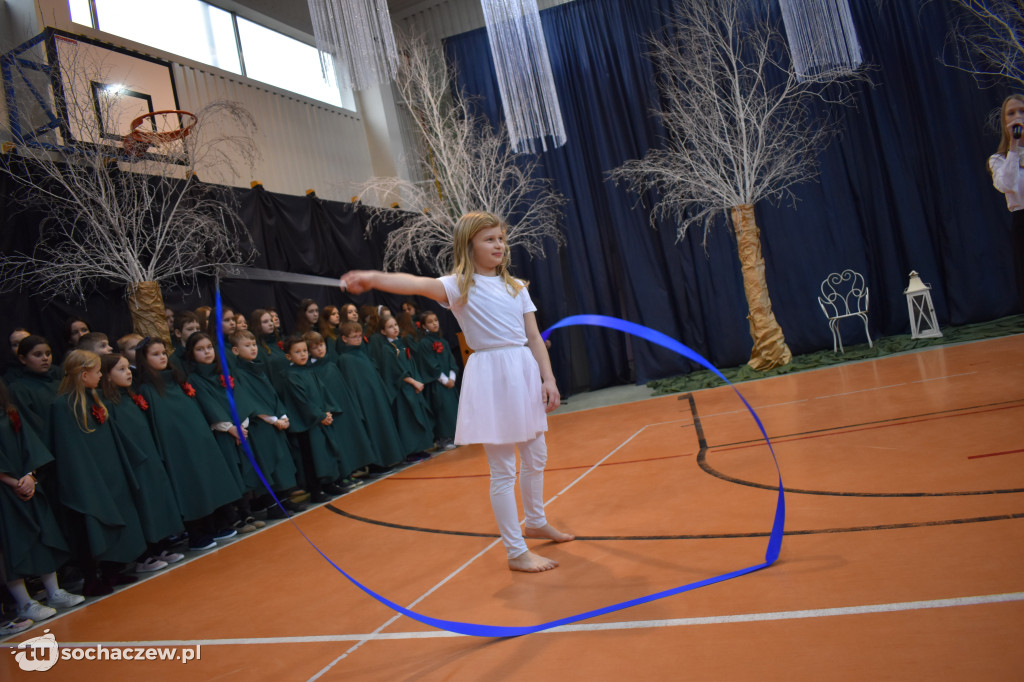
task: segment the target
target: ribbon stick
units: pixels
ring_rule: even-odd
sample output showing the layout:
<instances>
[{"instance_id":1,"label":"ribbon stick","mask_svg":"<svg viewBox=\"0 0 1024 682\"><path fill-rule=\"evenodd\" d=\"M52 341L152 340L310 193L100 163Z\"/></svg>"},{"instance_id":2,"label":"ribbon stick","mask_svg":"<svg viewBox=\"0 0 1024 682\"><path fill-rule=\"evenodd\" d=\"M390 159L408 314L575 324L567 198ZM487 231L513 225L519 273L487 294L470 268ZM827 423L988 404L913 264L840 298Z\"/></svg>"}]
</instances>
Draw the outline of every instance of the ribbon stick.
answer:
<instances>
[{"instance_id":1,"label":"ribbon stick","mask_svg":"<svg viewBox=\"0 0 1024 682\"><path fill-rule=\"evenodd\" d=\"M765 568L775 562L780 552L785 518L784 495L780 472L778 499L774 521L764 562L692 583L581 613L531 626L502 626L479 624L435 618L407 609L366 587L342 569L314 543L285 511L288 520L315 552L357 588L387 607L420 623L457 634L482 637L512 637L530 634L585 620L638 605L651 602L708 585L721 582ZM609 317L588 315L566 318L543 333L545 339L557 328L581 324L611 328L636 335L675 351L713 371L731 386L727 379L701 356L668 336L642 326ZM242 430L230 380L225 380L225 389L233 420L238 430L242 447L262 482L279 507L280 502L263 473ZM222 328L217 324L217 340L223 373L230 377ZM738 391L733 387L754 418L771 450L771 444L761 422L752 408ZM216 319L222 318L222 301L218 279L216 289Z\"/></svg>"}]
</instances>

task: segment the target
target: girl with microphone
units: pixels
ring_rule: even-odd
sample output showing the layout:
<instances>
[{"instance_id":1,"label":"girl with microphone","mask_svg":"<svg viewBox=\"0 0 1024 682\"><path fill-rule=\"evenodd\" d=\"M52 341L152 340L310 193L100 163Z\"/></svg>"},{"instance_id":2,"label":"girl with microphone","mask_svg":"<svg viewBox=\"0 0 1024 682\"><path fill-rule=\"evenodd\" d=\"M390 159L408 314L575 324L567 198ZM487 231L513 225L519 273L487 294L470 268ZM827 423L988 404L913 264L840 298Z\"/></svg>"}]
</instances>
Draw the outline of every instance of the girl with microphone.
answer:
<instances>
[{"instance_id":1,"label":"girl with microphone","mask_svg":"<svg viewBox=\"0 0 1024 682\"><path fill-rule=\"evenodd\" d=\"M1001 141L996 153L991 156L988 163L993 179L994 186L1005 195L1008 209L1012 212L1013 218L1011 232L1018 296L1018 308L1024 307L1024 138L1024 94L1013 94L1006 98L1001 107Z\"/></svg>"}]
</instances>

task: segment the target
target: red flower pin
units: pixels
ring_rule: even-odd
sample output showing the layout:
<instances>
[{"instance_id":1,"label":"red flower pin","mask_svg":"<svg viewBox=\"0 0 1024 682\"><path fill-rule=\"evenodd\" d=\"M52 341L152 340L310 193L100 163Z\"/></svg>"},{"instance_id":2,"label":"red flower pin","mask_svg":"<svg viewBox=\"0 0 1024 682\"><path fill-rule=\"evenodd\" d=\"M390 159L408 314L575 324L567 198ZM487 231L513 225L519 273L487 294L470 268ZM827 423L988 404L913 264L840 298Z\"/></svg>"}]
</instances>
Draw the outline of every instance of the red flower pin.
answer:
<instances>
[{"instance_id":1,"label":"red flower pin","mask_svg":"<svg viewBox=\"0 0 1024 682\"><path fill-rule=\"evenodd\" d=\"M405 349L405 353L407 357L407 359L411 359L411 352L410 348L406 347Z\"/></svg>"},{"instance_id":2,"label":"red flower pin","mask_svg":"<svg viewBox=\"0 0 1024 682\"><path fill-rule=\"evenodd\" d=\"M220 377L220 383L222 387L227 388L227 382L223 373ZM233 390L235 387L235 381L233 376L230 377L230 386Z\"/></svg>"},{"instance_id":3,"label":"red flower pin","mask_svg":"<svg viewBox=\"0 0 1024 682\"><path fill-rule=\"evenodd\" d=\"M98 405L92 405L91 412L92 416L97 423L102 425L106 421L107 417L107 413L106 409Z\"/></svg>"},{"instance_id":4,"label":"red flower pin","mask_svg":"<svg viewBox=\"0 0 1024 682\"><path fill-rule=\"evenodd\" d=\"M147 411L149 406L147 401L145 400L143 396L139 394L136 394L131 396L133 402L143 411Z\"/></svg>"},{"instance_id":5,"label":"red flower pin","mask_svg":"<svg viewBox=\"0 0 1024 682\"><path fill-rule=\"evenodd\" d=\"M441 354L444 352L444 345L441 341L436 341L432 343L432 348L436 354Z\"/></svg>"},{"instance_id":6,"label":"red flower pin","mask_svg":"<svg viewBox=\"0 0 1024 682\"><path fill-rule=\"evenodd\" d=\"M189 397L195 397L196 392L193 386L190 383L186 382L180 386L185 394Z\"/></svg>"},{"instance_id":7,"label":"red flower pin","mask_svg":"<svg viewBox=\"0 0 1024 682\"><path fill-rule=\"evenodd\" d=\"M277 345L280 348L278 349L284 350L284 345L283 341L279 341L278 340Z\"/></svg>"},{"instance_id":8,"label":"red flower pin","mask_svg":"<svg viewBox=\"0 0 1024 682\"><path fill-rule=\"evenodd\" d=\"M16 433L20 432L21 428L21 423L20 416L17 411L15 407L9 406L7 412L8 418L11 423L13 429Z\"/></svg>"}]
</instances>

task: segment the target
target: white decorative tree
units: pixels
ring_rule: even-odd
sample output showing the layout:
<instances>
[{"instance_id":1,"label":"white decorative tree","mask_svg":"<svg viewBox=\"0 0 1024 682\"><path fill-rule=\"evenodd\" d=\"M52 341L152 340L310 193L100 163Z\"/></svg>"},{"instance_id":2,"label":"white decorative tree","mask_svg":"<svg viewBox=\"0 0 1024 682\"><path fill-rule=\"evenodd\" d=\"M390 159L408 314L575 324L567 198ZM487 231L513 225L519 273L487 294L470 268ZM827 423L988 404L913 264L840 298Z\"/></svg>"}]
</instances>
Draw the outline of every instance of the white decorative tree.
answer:
<instances>
[{"instance_id":1,"label":"white decorative tree","mask_svg":"<svg viewBox=\"0 0 1024 682\"><path fill-rule=\"evenodd\" d=\"M953 66L978 76L992 76L1003 77L1013 81L1019 86L1024 86L1024 0L950 0L965 11L967 17L951 30L949 40L955 51Z\"/></svg>"},{"instance_id":2,"label":"white decorative tree","mask_svg":"<svg viewBox=\"0 0 1024 682\"><path fill-rule=\"evenodd\" d=\"M749 313L750 332L754 342L749 365L761 371L788 363L792 356L771 307L754 205L761 200L795 199L790 187L817 175L816 157L835 133L835 121L814 115L815 102L848 103L853 99L845 85L861 73L821 71L798 78L789 59L786 42L777 29L748 10L749 4L738 0L684 0L677 9L666 37L650 38L651 57L656 67L663 108L657 114L665 128L664 146L649 150L643 159L632 160L610 172L610 177L638 193L656 193L650 221L666 218L676 220L680 240L695 223L704 226L705 237L721 211L730 215L736 237Z\"/></svg>"},{"instance_id":3,"label":"white decorative tree","mask_svg":"<svg viewBox=\"0 0 1024 682\"><path fill-rule=\"evenodd\" d=\"M383 203L398 195L412 211L401 215L401 225L388 236L384 268L397 269L407 262L445 272L451 265L453 227L461 215L471 211L489 211L509 221L508 242L510 247L520 246L532 255L543 255L544 240L564 241L559 226L565 198L553 189L549 180L536 177L538 162L535 156L513 152L503 126L496 130L485 117L473 111L470 103L455 90L453 70L446 65L442 51L418 38L404 38L400 45L400 62L396 86L418 134L418 163L428 181L417 183L394 177L375 177L361 186L359 198ZM395 219L393 213L384 209L373 209L370 226Z\"/></svg>"},{"instance_id":4,"label":"white decorative tree","mask_svg":"<svg viewBox=\"0 0 1024 682\"><path fill-rule=\"evenodd\" d=\"M136 156L103 138L97 120L114 120L117 95L99 99L99 104L76 100L74 88L67 88L63 106L69 126L79 132L75 143L62 142L54 133L42 138L20 137L10 129L0 130L9 141L0 160L0 169L18 182L17 200L45 214L39 240L30 253L0 254L0 291L29 290L49 298L80 299L97 284L123 285L137 333L168 338L160 284L194 285L198 277L244 260L240 250L241 227L225 188L199 181L198 168L208 177L235 176L238 166L252 166L259 155L253 137L256 126L251 114L240 104L217 100L195 112L195 124L189 134L177 140L136 145ZM62 64L69 78L81 78L81 64ZM182 124L176 115L163 123L172 130Z\"/></svg>"}]
</instances>

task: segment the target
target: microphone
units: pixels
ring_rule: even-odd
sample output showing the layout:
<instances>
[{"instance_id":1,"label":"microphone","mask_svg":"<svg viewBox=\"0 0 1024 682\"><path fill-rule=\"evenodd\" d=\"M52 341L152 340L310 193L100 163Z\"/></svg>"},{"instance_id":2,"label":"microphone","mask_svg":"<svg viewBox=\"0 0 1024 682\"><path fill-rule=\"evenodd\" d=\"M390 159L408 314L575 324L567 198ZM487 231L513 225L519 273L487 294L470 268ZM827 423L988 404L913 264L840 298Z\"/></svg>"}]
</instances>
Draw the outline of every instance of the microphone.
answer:
<instances>
[{"instance_id":1,"label":"microphone","mask_svg":"<svg viewBox=\"0 0 1024 682\"><path fill-rule=\"evenodd\" d=\"M1015 140L1020 140L1024 131L1024 126L1018 123L1012 124L1011 131L1012 135Z\"/></svg>"}]
</instances>

